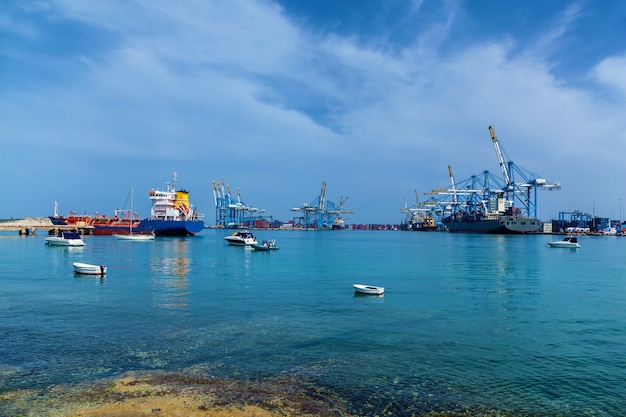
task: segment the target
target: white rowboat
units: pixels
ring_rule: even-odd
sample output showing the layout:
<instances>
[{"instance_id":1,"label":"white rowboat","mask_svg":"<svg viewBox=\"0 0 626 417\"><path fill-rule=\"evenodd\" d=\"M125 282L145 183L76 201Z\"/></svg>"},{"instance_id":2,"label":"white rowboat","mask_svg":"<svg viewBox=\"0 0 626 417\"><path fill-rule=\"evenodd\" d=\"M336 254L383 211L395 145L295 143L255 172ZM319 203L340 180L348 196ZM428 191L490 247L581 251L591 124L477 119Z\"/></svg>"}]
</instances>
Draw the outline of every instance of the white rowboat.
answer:
<instances>
[{"instance_id":1,"label":"white rowboat","mask_svg":"<svg viewBox=\"0 0 626 417\"><path fill-rule=\"evenodd\" d=\"M107 267L103 265L96 265L84 263L75 262L73 265L75 273L81 274L94 275L105 275L107 271Z\"/></svg>"},{"instance_id":2,"label":"white rowboat","mask_svg":"<svg viewBox=\"0 0 626 417\"><path fill-rule=\"evenodd\" d=\"M358 284L353 284L354 289L356 293L372 295L382 295L384 292L384 287L380 287L368 285Z\"/></svg>"}]
</instances>

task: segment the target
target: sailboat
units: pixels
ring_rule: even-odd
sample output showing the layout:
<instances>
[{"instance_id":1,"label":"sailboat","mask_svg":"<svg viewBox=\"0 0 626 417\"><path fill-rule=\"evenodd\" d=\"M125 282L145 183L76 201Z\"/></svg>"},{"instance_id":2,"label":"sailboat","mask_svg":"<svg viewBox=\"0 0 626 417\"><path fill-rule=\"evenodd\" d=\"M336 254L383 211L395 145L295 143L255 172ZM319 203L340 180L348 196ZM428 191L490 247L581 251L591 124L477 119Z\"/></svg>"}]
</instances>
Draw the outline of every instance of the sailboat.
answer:
<instances>
[{"instance_id":1,"label":"sailboat","mask_svg":"<svg viewBox=\"0 0 626 417\"><path fill-rule=\"evenodd\" d=\"M118 240L144 241L148 241L155 240L155 236L153 232L149 233L133 233L133 225L132 218L133 208L134 190L134 186L131 186L131 193L130 214L131 220L129 223L129 234L112 234Z\"/></svg>"}]
</instances>

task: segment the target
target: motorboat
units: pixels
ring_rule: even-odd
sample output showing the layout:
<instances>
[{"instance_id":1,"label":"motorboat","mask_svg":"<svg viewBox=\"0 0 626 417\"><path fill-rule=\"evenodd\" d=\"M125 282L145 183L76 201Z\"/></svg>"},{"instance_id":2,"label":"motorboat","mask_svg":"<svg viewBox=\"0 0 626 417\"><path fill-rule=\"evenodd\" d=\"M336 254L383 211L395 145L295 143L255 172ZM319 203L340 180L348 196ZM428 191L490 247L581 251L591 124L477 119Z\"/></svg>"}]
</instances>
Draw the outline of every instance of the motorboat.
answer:
<instances>
[{"instance_id":1,"label":"motorboat","mask_svg":"<svg viewBox=\"0 0 626 417\"><path fill-rule=\"evenodd\" d=\"M580 246L577 240L577 237L572 236L568 236L563 239L564 240L556 241L549 241L548 244L550 247L567 248L579 248Z\"/></svg>"},{"instance_id":2,"label":"motorboat","mask_svg":"<svg viewBox=\"0 0 626 417\"><path fill-rule=\"evenodd\" d=\"M373 286L369 285L357 284L353 284L354 289L356 293L372 295L382 295L384 292L384 287Z\"/></svg>"},{"instance_id":3,"label":"motorboat","mask_svg":"<svg viewBox=\"0 0 626 417\"><path fill-rule=\"evenodd\" d=\"M252 244L251 246L253 250L258 251L266 251L277 250L280 248L276 246L276 241L273 239L269 240L263 240L261 244Z\"/></svg>"},{"instance_id":4,"label":"motorboat","mask_svg":"<svg viewBox=\"0 0 626 417\"><path fill-rule=\"evenodd\" d=\"M244 230L235 232L231 235L227 236L224 238L230 245L241 246L248 246L255 245L258 243L256 239L252 233L246 230Z\"/></svg>"},{"instance_id":5,"label":"motorboat","mask_svg":"<svg viewBox=\"0 0 626 417\"><path fill-rule=\"evenodd\" d=\"M46 245L55 246L84 246L85 244L81 237L79 233L75 232L62 231L56 236L46 237L45 242Z\"/></svg>"},{"instance_id":6,"label":"motorboat","mask_svg":"<svg viewBox=\"0 0 626 417\"><path fill-rule=\"evenodd\" d=\"M79 274L94 275L105 275L107 271L107 267L104 265L97 265L84 263L74 262L73 266L75 273Z\"/></svg>"}]
</instances>

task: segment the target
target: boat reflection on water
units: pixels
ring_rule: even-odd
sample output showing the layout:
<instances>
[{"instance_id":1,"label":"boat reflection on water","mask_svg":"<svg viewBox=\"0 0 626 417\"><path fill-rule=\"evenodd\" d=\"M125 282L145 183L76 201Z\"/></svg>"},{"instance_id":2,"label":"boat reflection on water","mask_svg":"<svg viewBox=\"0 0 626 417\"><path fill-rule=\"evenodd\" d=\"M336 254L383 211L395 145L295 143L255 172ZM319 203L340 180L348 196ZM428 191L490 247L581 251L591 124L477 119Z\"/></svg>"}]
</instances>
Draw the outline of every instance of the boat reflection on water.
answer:
<instances>
[{"instance_id":1,"label":"boat reflection on water","mask_svg":"<svg viewBox=\"0 0 626 417\"><path fill-rule=\"evenodd\" d=\"M150 281L150 285L158 289L158 296L155 300L158 306L162 308L180 310L186 310L189 304L188 299L189 284L188 279L189 267L190 263L188 253L189 242L185 239L163 239L162 242L171 243L171 247L169 247L164 252L171 256L165 257L155 257L150 260L150 269L152 273L152 278Z\"/></svg>"},{"instance_id":2,"label":"boat reflection on water","mask_svg":"<svg viewBox=\"0 0 626 417\"><path fill-rule=\"evenodd\" d=\"M378 302L380 303L384 302L384 294L376 295L365 294L356 292L355 291L353 297L355 301L357 300L360 302Z\"/></svg>"}]
</instances>

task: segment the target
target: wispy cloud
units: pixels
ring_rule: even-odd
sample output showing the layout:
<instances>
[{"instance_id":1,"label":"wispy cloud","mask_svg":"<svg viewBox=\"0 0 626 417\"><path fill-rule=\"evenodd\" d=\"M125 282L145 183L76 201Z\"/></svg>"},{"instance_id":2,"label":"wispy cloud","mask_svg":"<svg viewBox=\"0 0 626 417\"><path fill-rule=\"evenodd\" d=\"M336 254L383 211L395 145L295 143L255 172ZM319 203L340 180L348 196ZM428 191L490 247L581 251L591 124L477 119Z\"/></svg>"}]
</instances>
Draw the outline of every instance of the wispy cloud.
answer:
<instances>
[{"instance_id":1,"label":"wispy cloud","mask_svg":"<svg viewBox=\"0 0 626 417\"><path fill-rule=\"evenodd\" d=\"M569 33L574 30L576 24L580 18L583 10L583 6L584 2L578 1L569 5L555 17L554 22L544 31L538 35L533 43L526 51L531 51L534 55L539 55L545 58L552 57L555 51L558 47L557 43L565 36Z\"/></svg>"}]
</instances>

